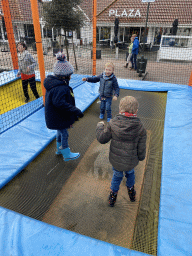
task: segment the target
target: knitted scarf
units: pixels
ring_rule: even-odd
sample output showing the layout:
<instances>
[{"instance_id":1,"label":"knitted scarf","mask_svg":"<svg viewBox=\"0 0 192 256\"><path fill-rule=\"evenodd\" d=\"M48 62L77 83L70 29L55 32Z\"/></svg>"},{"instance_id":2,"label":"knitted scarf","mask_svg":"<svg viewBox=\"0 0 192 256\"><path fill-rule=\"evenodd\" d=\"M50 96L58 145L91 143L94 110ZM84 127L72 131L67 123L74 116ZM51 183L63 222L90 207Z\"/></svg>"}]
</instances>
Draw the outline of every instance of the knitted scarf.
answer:
<instances>
[{"instance_id":1,"label":"knitted scarf","mask_svg":"<svg viewBox=\"0 0 192 256\"><path fill-rule=\"evenodd\" d=\"M122 113L119 114L121 114L128 117L137 117L137 114L130 113L126 112Z\"/></svg>"},{"instance_id":2,"label":"knitted scarf","mask_svg":"<svg viewBox=\"0 0 192 256\"><path fill-rule=\"evenodd\" d=\"M103 76L104 80L108 80L112 78L114 76L113 72L110 76L106 76L106 74L107 73L103 72Z\"/></svg>"}]
</instances>

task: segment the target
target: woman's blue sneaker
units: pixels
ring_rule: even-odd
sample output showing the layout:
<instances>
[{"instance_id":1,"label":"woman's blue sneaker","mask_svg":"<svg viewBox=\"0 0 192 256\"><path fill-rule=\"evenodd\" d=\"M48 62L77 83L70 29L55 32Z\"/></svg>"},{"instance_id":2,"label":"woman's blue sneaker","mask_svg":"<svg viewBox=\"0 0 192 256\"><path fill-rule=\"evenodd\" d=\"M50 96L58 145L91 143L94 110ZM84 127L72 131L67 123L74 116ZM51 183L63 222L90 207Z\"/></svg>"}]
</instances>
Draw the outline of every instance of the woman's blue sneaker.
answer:
<instances>
[{"instance_id":1,"label":"woman's blue sneaker","mask_svg":"<svg viewBox=\"0 0 192 256\"><path fill-rule=\"evenodd\" d=\"M109 122L111 119L112 118L107 118L107 122Z\"/></svg>"},{"instance_id":2,"label":"woman's blue sneaker","mask_svg":"<svg viewBox=\"0 0 192 256\"><path fill-rule=\"evenodd\" d=\"M99 118L102 119L104 119L104 114L100 114Z\"/></svg>"}]
</instances>

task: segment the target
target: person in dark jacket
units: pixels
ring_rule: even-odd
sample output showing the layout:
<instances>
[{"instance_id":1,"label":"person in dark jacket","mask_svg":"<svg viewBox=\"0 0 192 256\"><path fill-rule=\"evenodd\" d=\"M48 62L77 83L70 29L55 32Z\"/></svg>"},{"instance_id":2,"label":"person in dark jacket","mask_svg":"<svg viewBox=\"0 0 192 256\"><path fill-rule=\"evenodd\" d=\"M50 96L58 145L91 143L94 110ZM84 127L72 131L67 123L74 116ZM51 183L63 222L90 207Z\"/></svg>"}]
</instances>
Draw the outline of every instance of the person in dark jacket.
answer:
<instances>
[{"instance_id":1,"label":"person in dark jacket","mask_svg":"<svg viewBox=\"0 0 192 256\"><path fill-rule=\"evenodd\" d=\"M117 79L114 74L114 67L113 63L110 62L105 64L105 70L101 75L93 77L84 78L81 80L86 81L93 83L101 82L100 83L99 91L101 104L100 105L100 114L99 118L102 119L104 119L105 111L106 109L107 115L107 122L109 122L112 117L111 110L112 99L117 100L118 95L119 97L119 91L120 91Z\"/></svg>"},{"instance_id":2,"label":"person in dark jacket","mask_svg":"<svg viewBox=\"0 0 192 256\"><path fill-rule=\"evenodd\" d=\"M97 140L103 145L111 140L109 156L109 160L112 165L113 173L113 177L111 183L111 191L109 197L109 205L112 206L115 204L119 187L125 172L125 177L127 178L126 185L128 190L128 194L132 202L135 201L136 192L134 188L135 180L135 173L134 168L138 165L139 161L145 160L146 148L146 131L143 125L140 120L137 116L138 106L139 106L138 102L133 96L127 96L121 99L119 107L119 114L117 115L108 123L106 129L102 121L97 124L96 133Z\"/></svg>"},{"instance_id":3,"label":"person in dark jacket","mask_svg":"<svg viewBox=\"0 0 192 256\"><path fill-rule=\"evenodd\" d=\"M66 161L77 159L81 155L78 153L71 153L68 143L68 130L77 119L83 117L83 113L75 105L75 100L72 88L68 85L72 74L74 71L73 67L66 59L65 55L61 53L57 53L57 61L54 66L54 70L53 71L54 75L49 75L44 81L44 86L46 90L45 101L45 118L46 124L49 129L57 130L56 143L57 141L57 150L56 154L62 154L65 162Z\"/></svg>"},{"instance_id":4,"label":"person in dark jacket","mask_svg":"<svg viewBox=\"0 0 192 256\"><path fill-rule=\"evenodd\" d=\"M137 56L139 52L139 42L138 38L136 34L133 34L132 37L134 38L132 50L132 55L130 60L132 64L132 68L131 69L136 71L137 69Z\"/></svg>"}]
</instances>

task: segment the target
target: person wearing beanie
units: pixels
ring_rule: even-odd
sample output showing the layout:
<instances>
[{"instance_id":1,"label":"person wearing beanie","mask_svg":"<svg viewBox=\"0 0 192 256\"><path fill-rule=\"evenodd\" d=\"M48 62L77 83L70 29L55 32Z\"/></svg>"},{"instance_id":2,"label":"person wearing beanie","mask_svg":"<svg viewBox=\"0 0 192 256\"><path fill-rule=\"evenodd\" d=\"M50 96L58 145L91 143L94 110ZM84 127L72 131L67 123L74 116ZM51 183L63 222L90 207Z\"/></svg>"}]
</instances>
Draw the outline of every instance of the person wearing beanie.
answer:
<instances>
[{"instance_id":1,"label":"person wearing beanie","mask_svg":"<svg viewBox=\"0 0 192 256\"><path fill-rule=\"evenodd\" d=\"M56 140L57 148L56 155L63 155L64 161L67 161L76 159L81 155L78 153L71 153L68 143L68 130L72 125L78 118L82 118L84 115L80 109L75 106L75 100L72 88L69 86L69 82L72 74L73 74L74 70L73 66L67 61L65 55L60 52L56 56L57 60L53 67L53 71L54 75L49 75L44 81L44 86L46 90L45 99L45 118L46 124L49 129L57 130Z\"/></svg>"}]
</instances>

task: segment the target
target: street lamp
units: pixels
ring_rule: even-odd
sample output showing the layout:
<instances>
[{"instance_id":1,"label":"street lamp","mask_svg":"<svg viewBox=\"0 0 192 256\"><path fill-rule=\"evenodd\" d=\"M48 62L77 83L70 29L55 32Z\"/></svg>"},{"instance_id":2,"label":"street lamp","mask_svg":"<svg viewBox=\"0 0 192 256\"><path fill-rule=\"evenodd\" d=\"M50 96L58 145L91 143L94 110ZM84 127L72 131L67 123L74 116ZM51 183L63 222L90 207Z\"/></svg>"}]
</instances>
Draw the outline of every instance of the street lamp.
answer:
<instances>
[{"instance_id":1,"label":"street lamp","mask_svg":"<svg viewBox=\"0 0 192 256\"><path fill-rule=\"evenodd\" d=\"M155 2L155 0L142 0L143 3L147 2L148 3L147 10L146 20L144 34L143 41L144 49L145 51L145 42L147 27L148 17L150 4L151 2Z\"/></svg>"}]
</instances>

